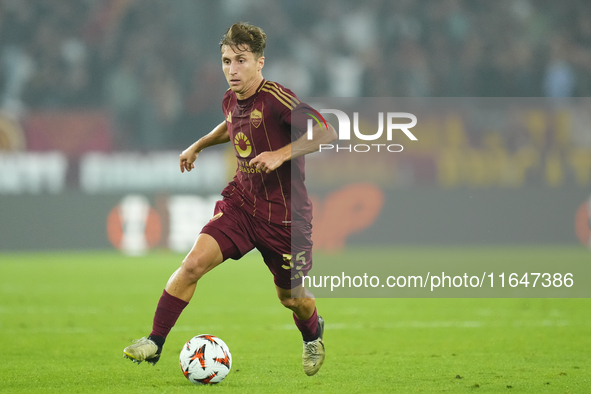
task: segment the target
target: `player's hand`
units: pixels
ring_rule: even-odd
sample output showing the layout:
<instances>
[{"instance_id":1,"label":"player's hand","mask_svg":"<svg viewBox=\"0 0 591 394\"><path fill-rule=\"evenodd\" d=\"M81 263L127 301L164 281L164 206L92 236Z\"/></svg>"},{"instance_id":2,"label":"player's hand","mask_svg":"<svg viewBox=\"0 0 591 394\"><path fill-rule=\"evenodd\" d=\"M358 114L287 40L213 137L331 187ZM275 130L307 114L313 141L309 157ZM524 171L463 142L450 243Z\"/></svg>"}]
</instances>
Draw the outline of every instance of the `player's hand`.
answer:
<instances>
[{"instance_id":1,"label":"player's hand","mask_svg":"<svg viewBox=\"0 0 591 394\"><path fill-rule=\"evenodd\" d=\"M251 160L248 165L252 166L255 165L257 169L269 173L273 171L279 167L284 161L282 152L277 151L268 151L260 154Z\"/></svg>"},{"instance_id":2,"label":"player's hand","mask_svg":"<svg viewBox=\"0 0 591 394\"><path fill-rule=\"evenodd\" d=\"M196 160L199 153L190 147L189 147L180 154L180 169L183 174L185 170L189 172L195 167L194 163Z\"/></svg>"}]
</instances>

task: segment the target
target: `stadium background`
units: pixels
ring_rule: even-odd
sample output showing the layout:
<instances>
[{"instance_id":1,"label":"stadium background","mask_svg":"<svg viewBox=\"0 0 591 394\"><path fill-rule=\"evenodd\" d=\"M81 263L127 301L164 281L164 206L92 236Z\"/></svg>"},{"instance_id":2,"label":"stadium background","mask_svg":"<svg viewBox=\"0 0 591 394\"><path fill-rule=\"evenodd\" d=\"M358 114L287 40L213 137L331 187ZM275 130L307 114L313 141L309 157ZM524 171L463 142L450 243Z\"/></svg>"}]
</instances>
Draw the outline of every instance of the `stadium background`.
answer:
<instances>
[{"instance_id":1,"label":"stadium background","mask_svg":"<svg viewBox=\"0 0 591 394\"><path fill-rule=\"evenodd\" d=\"M51 2L1 0L0 5L0 224L0 248L4 250L109 248L124 243L123 228L135 228L138 245L130 248L168 247L181 252L189 248L202 223L209 217L212 202L233 171L231 152L213 149L201 156L191 176L181 176L176 167L177 153L210 130L221 118L219 99L227 87L219 66L218 40L227 26L239 19L263 26L269 37L264 77L285 84L304 97L559 97L562 110L549 113L535 103L524 116L525 127L501 130L450 126L449 115L419 124L421 146L388 164L396 176L377 182L396 201L422 201L423 208L438 205L442 208L423 212L419 204L397 219L401 229L415 228L414 234L403 231L391 243L450 243L576 243L574 216L585 201L591 184L591 134L585 126L589 120L591 84L591 12L586 1L418 1L284 1L251 1L63 0ZM508 223L498 220L480 234L477 223L465 228L457 221L467 204L445 205L445 201L463 201L477 195L491 201L476 219L485 226L487 219L510 214L514 223L532 223L507 234ZM334 168L326 167L324 176L316 171L309 184L312 191L334 175ZM508 156L506 173L487 170ZM580 238L586 244L589 234L583 223ZM530 165L511 165L525 155ZM581 208L581 221L588 217L588 208ZM358 166L358 176L371 173ZM121 213L123 200L129 216ZM537 213L531 209L540 201Z\"/></svg>"}]
</instances>

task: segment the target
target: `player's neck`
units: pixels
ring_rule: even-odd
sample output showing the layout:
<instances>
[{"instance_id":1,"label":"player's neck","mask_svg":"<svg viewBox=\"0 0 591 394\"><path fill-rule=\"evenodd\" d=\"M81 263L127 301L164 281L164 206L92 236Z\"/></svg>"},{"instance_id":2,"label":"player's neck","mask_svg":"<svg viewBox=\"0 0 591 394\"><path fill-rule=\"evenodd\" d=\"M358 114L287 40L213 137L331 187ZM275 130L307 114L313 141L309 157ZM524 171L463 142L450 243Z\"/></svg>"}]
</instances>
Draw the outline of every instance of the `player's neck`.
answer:
<instances>
[{"instance_id":1,"label":"player's neck","mask_svg":"<svg viewBox=\"0 0 591 394\"><path fill-rule=\"evenodd\" d=\"M264 79L262 75L259 75L256 79L255 78L245 92L236 92L236 96L238 100L245 100L254 95L257 91L259 87Z\"/></svg>"}]
</instances>

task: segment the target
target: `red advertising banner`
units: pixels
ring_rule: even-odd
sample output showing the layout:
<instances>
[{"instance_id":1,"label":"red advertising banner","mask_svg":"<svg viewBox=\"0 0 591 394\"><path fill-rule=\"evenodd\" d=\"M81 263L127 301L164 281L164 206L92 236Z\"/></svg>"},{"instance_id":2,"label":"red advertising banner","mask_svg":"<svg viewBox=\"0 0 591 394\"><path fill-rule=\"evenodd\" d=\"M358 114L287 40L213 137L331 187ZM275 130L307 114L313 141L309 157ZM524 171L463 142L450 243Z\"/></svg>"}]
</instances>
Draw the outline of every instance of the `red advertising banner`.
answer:
<instances>
[{"instance_id":1,"label":"red advertising banner","mask_svg":"<svg viewBox=\"0 0 591 394\"><path fill-rule=\"evenodd\" d=\"M34 112L27 116L24 122L24 126L28 149L32 151L44 151L55 150L60 151L70 156L78 156L86 152L93 151L107 152L112 150L113 142L113 126L109 115L106 111L94 110L85 110L81 111L60 111Z\"/></svg>"}]
</instances>

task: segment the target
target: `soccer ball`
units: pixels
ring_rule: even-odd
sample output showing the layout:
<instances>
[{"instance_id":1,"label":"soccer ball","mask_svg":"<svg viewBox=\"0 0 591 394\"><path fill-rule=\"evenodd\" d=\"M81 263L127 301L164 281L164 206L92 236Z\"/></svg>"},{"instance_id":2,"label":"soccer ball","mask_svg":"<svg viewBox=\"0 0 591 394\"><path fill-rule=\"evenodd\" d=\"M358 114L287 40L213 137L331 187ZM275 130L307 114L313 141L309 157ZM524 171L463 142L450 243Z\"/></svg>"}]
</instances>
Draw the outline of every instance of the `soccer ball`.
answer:
<instances>
[{"instance_id":1,"label":"soccer ball","mask_svg":"<svg viewBox=\"0 0 591 394\"><path fill-rule=\"evenodd\" d=\"M222 339L212 335L202 334L194 337L185 344L180 354L180 367L185 377L191 382L197 385L204 384L215 384L224 380L231 368L232 358L228 347Z\"/></svg>"}]
</instances>

